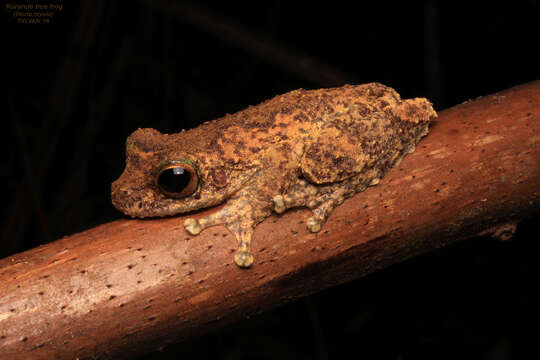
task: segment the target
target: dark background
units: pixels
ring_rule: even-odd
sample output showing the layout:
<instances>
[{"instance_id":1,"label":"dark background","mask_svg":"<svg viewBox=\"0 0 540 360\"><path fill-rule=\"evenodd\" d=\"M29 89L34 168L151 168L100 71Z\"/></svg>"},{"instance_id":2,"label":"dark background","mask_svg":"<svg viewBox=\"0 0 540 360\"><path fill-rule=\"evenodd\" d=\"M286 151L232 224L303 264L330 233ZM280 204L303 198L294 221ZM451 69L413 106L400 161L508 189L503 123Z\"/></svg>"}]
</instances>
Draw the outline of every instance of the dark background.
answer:
<instances>
[{"instance_id":1,"label":"dark background","mask_svg":"<svg viewBox=\"0 0 540 360\"><path fill-rule=\"evenodd\" d=\"M357 2L354 8L348 2L198 2L198 6L184 1L50 1L64 6L47 24L20 24L3 2L1 12L2 96L2 204L0 257L4 257L123 216L110 205L109 185L123 170L125 138L138 127L152 127L164 132L175 132L258 103L273 96L301 87L307 89L377 81L395 88L404 98L422 96L430 98L438 110L539 78L539 1L491 2ZM319 359L349 357L368 359L468 358L481 359L539 359L537 321L532 317L538 303L532 294L537 287L537 252L536 217L522 222L513 241L503 243L483 238L472 239L408 261L225 328L140 358L149 359L188 357L192 359Z\"/></svg>"}]
</instances>

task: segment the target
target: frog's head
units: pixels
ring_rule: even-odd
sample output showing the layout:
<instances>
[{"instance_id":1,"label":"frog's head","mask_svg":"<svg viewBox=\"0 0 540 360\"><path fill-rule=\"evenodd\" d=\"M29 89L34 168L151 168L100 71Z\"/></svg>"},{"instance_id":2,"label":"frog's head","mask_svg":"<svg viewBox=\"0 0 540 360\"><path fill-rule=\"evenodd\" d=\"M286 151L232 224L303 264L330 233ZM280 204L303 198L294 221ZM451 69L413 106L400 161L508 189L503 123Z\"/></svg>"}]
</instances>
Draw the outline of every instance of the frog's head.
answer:
<instances>
[{"instance_id":1,"label":"frog's head","mask_svg":"<svg viewBox=\"0 0 540 360\"><path fill-rule=\"evenodd\" d=\"M220 158L219 153L203 142L193 140L198 137L191 130L169 135L161 133L153 129L138 129L126 140L126 166L124 172L111 186L111 195L114 206L124 213L133 217L155 217L179 214L219 204L243 187L257 172L257 167L253 164L227 162Z\"/></svg>"}]
</instances>

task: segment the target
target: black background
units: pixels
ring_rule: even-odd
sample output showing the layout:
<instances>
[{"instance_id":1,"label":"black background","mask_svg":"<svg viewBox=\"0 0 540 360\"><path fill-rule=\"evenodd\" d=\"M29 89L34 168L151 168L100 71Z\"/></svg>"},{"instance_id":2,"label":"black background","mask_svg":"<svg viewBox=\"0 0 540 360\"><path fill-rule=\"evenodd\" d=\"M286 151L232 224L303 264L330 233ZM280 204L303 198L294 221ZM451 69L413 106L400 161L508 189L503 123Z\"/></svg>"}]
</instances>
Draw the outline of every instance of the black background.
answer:
<instances>
[{"instance_id":1,"label":"black background","mask_svg":"<svg viewBox=\"0 0 540 360\"><path fill-rule=\"evenodd\" d=\"M74 2L50 1L64 6L47 24L20 24L3 2L1 18L2 54L2 130L3 178L0 258L123 216L110 205L109 187L123 169L125 138L138 127L152 127L164 132L177 132L296 88L316 88L378 81L395 88L404 98L422 96L430 98L438 110L539 78L539 1L491 2L357 2L353 8L348 2L198 2L197 8L189 2L149 1L112 2L97 0ZM538 358L537 323L534 318L537 259L536 217L522 222L513 241L503 243L479 237L427 254L250 319L141 357L145 359L191 358L282 359L319 359L345 357L368 359L468 358L481 359L503 359Z\"/></svg>"}]
</instances>

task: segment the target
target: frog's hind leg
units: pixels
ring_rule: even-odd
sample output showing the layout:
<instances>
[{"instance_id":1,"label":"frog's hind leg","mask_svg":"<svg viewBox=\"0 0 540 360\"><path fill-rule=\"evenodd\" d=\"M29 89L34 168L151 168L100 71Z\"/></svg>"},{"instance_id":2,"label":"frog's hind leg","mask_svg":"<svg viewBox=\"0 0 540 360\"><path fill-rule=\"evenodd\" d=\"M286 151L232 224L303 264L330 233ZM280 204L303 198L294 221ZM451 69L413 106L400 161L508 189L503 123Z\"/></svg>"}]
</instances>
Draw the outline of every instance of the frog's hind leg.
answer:
<instances>
[{"instance_id":1,"label":"frog's hind leg","mask_svg":"<svg viewBox=\"0 0 540 360\"><path fill-rule=\"evenodd\" d=\"M321 189L309 183L303 179L299 179L293 187L285 194L281 195L277 195L273 197L273 209L276 213L280 214L284 212L290 208L302 206L307 206L311 199L312 199L321 193Z\"/></svg>"},{"instance_id":2,"label":"frog's hind leg","mask_svg":"<svg viewBox=\"0 0 540 360\"><path fill-rule=\"evenodd\" d=\"M333 193L325 194L320 197L317 202L317 206L312 208L313 215L307 219L306 223L307 227L310 231L315 233L320 231L322 226L327 219L331 212L338 206L343 203L346 196L344 192L340 189Z\"/></svg>"},{"instance_id":3,"label":"frog's hind leg","mask_svg":"<svg viewBox=\"0 0 540 360\"><path fill-rule=\"evenodd\" d=\"M278 195L273 198L274 204L274 211L277 213L282 213L289 208L303 206L311 208L313 215L307 219L306 225L311 232L318 232L332 211L344 201L344 199L352 195L356 192L351 181L346 181L331 185L323 186L316 186L304 180L299 180L291 190L283 195Z\"/></svg>"}]
</instances>

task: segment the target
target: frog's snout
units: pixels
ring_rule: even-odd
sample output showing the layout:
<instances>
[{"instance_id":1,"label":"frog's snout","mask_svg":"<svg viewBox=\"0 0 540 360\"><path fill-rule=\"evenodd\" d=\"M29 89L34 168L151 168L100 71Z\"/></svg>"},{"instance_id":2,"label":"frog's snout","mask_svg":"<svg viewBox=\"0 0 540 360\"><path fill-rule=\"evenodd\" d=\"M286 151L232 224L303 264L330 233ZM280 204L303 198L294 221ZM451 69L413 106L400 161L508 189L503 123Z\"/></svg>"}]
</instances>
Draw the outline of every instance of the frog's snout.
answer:
<instances>
[{"instance_id":1,"label":"frog's snout","mask_svg":"<svg viewBox=\"0 0 540 360\"><path fill-rule=\"evenodd\" d=\"M115 208L124 213L128 215L132 215L127 211L127 204L136 201L133 197L131 191L128 189L123 188L119 182L120 178L111 184L111 201Z\"/></svg>"},{"instance_id":2,"label":"frog's snout","mask_svg":"<svg viewBox=\"0 0 540 360\"><path fill-rule=\"evenodd\" d=\"M132 217L144 218L145 216L143 211L143 199L140 193L131 189L131 188L124 186L121 177L111 184L111 201L115 208L125 214Z\"/></svg>"}]
</instances>

